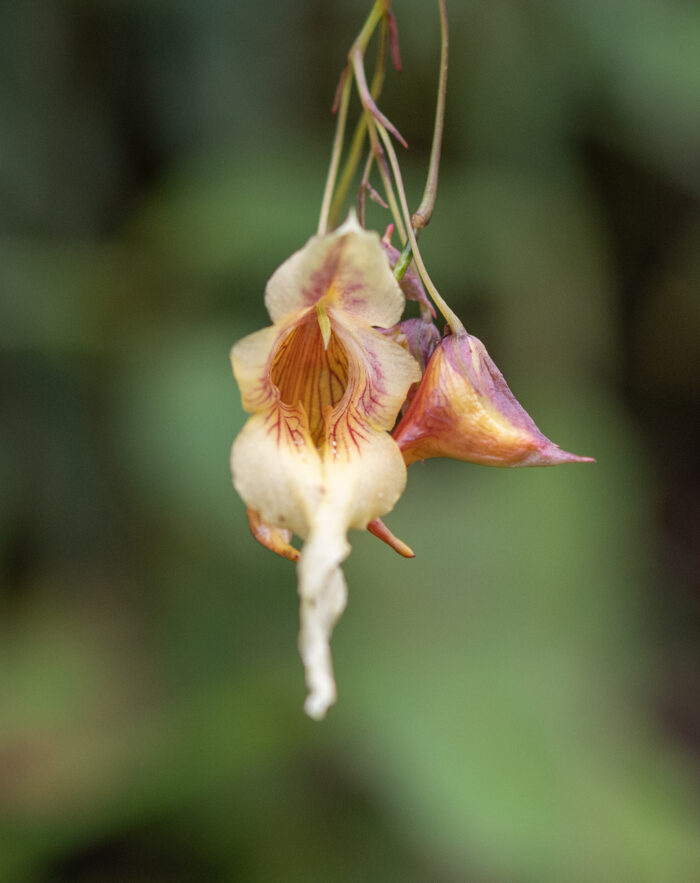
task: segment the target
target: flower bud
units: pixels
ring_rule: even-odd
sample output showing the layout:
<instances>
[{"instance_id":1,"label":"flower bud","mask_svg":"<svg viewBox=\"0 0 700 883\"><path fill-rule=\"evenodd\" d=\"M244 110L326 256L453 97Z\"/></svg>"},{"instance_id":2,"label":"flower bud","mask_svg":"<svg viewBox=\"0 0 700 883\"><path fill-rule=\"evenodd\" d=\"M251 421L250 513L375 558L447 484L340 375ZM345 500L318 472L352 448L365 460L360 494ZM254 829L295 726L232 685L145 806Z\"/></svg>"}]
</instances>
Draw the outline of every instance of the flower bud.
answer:
<instances>
[{"instance_id":1,"label":"flower bud","mask_svg":"<svg viewBox=\"0 0 700 883\"><path fill-rule=\"evenodd\" d=\"M481 341L471 335L459 332L443 338L433 353L415 395L393 434L407 464L434 457L446 457L485 465L502 467L555 465L567 462L592 462L591 458L581 457L565 452L543 435L532 419L517 401Z\"/></svg>"}]
</instances>

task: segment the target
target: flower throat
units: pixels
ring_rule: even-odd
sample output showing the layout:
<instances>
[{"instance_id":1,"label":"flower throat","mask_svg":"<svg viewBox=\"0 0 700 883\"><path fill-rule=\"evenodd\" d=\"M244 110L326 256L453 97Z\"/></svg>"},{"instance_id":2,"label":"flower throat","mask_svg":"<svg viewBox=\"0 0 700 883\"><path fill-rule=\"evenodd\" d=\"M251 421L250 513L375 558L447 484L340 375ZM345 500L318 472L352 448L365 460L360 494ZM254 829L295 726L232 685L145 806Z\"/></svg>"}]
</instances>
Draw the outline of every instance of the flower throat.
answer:
<instances>
[{"instance_id":1,"label":"flower throat","mask_svg":"<svg viewBox=\"0 0 700 883\"><path fill-rule=\"evenodd\" d=\"M348 383L348 360L345 350L335 334L331 331L326 348L321 328L314 311L310 313L308 319L295 327L279 345L272 361L271 380L279 391L281 401L290 406L300 406L308 420L309 432L316 448L321 448L325 441L325 425L324 412L335 407L343 399Z\"/></svg>"}]
</instances>

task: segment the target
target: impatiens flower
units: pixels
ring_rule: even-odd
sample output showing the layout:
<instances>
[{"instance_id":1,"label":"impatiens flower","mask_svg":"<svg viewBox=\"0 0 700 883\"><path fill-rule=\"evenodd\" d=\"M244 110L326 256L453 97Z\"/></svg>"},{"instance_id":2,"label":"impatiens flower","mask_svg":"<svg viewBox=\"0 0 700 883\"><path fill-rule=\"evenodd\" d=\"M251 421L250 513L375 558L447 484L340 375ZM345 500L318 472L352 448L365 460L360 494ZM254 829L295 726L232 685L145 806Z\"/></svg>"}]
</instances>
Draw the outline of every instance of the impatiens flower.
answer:
<instances>
[{"instance_id":1,"label":"impatiens flower","mask_svg":"<svg viewBox=\"0 0 700 883\"><path fill-rule=\"evenodd\" d=\"M565 452L544 436L513 395L505 380L481 341L466 332L461 331L444 337L432 354L421 382L393 435L404 456L407 466L415 461L436 457L445 457L491 466L509 467L522 466L547 466L570 462L592 462L591 458L581 457Z\"/></svg>"},{"instance_id":2,"label":"impatiens flower","mask_svg":"<svg viewBox=\"0 0 700 883\"><path fill-rule=\"evenodd\" d=\"M264 301L273 324L241 340L232 350L232 363L245 410L252 414L233 445L231 461L234 485L247 505L252 531L264 545L297 562L301 615L299 643L309 692L304 708L311 717L322 718L336 697L329 645L330 634L346 603L346 585L340 566L351 550L346 537L349 528L371 529L403 554L413 554L378 521L394 507L406 484L406 469L400 449L390 434L410 386L421 378L421 370L406 348L378 331L397 325L404 308L404 295L392 274L377 234L364 231L353 217L333 233L316 236L280 266L268 282ZM290 545L292 532L304 540L300 553Z\"/></svg>"}]
</instances>

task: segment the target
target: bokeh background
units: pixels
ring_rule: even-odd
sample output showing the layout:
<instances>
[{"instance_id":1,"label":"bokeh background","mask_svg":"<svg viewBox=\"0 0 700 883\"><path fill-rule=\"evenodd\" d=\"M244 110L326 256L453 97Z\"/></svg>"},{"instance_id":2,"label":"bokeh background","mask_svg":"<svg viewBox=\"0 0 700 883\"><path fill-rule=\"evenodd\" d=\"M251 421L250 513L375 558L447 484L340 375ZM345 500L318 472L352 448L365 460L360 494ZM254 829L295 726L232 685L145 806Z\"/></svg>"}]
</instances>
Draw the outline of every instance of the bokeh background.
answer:
<instances>
[{"instance_id":1,"label":"bokeh background","mask_svg":"<svg viewBox=\"0 0 700 883\"><path fill-rule=\"evenodd\" d=\"M437 461L411 466L407 492L387 522L418 554L406 562L368 535L355 534L346 568L351 600L333 640L340 701L321 725L303 717L294 569L253 542L228 472L229 444L245 420L227 359L232 342L267 323L261 296L270 273L315 230L333 130L330 105L345 52L370 8L364 0L10 0L0 5L0 881L11 883L435 881L442 883L690 883L700 880L699 764L700 752L700 477L697 424L700 384L700 6L686 0L453 0L446 143L437 212L421 243L434 280L473 333L484 339L518 397L548 435L568 450L597 457L596 466L510 471ZM419 202L429 149L439 48L437 6L424 0L395 0L405 70L389 76L381 104L411 144L401 156L413 208ZM382 230L388 218L376 207L371 221Z\"/></svg>"}]
</instances>

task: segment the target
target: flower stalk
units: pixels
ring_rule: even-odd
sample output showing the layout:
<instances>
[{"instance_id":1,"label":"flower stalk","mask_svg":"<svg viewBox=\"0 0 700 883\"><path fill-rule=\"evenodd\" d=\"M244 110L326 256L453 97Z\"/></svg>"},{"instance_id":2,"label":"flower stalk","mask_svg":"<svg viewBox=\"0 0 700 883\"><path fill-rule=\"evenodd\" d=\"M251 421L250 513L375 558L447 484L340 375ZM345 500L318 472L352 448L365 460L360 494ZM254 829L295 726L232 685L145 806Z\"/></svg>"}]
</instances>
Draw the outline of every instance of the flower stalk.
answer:
<instances>
[{"instance_id":1,"label":"flower stalk","mask_svg":"<svg viewBox=\"0 0 700 883\"><path fill-rule=\"evenodd\" d=\"M446 0L438 0L440 16L441 36L441 49L440 68L434 128L429 165L429 169L423 197L418 209L412 214L412 225L416 233L427 226L432 216L436 200L444 125L448 66L448 26L446 4Z\"/></svg>"},{"instance_id":2,"label":"flower stalk","mask_svg":"<svg viewBox=\"0 0 700 883\"><path fill-rule=\"evenodd\" d=\"M441 53L435 119L428 174L422 200L416 212L410 212L396 152L391 141L391 135L406 148L406 141L394 125L377 106L376 100L384 80L385 47L390 21L394 36L391 44L398 49L395 25L387 0L378 0L348 54L348 63L342 74L342 90L338 112L338 120L318 230L320 234L327 232L331 217L341 204L360 158L366 132L370 141L370 152L360 186L358 202L360 220L364 223L364 208L372 164L376 160L386 197L404 252L395 272L400 281L412 259L431 297L453 332L464 331L464 326L440 294L429 275L417 245L418 234L430 222L436 201L445 112L448 63L448 24L445 0L438 0L441 32ZM350 89L354 78L363 111L354 136L338 192L333 196L342 151ZM371 36L381 21L378 58L372 88L368 87L364 66L364 55ZM394 192L394 184L398 195L398 203Z\"/></svg>"},{"instance_id":3,"label":"flower stalk","mask_svg":"<svg viewBox=\"0 0 700 883\"><path fill-rule=\"evenodd\" d=\"M352 89L352 72L345 69L341 75L341 81L337 112L337 121L329 170L324 191L318 229L318 234L325 234L328 230L329 215L332 197L343 147L347 116Z\"/></svg>"},{"instance_id":4,"label":"flower stalk","mask_svg":"<svg viewBox=\"0 0 700 883\"><path fill-rule=\"evenodd\" d=\"M334 102L334 110L337 110L337 121L330 164L324 191L318 229L319 234L327 233L330 225L334 224L361 156L366 130L366 122L363 116L358 124L353 138L349 156L342 174L340 184L334 201L333 196L343 147L348 108L352 85L352 66L349 61L341 74L340 101ZM376 0L369 15L352 46L348 58L356 51L363 55L378 24L382 24L377 62L371 90L374 99L379 96L384 80L385 55L388 9L390 0Z\"/></svg>"}]
</instances>

